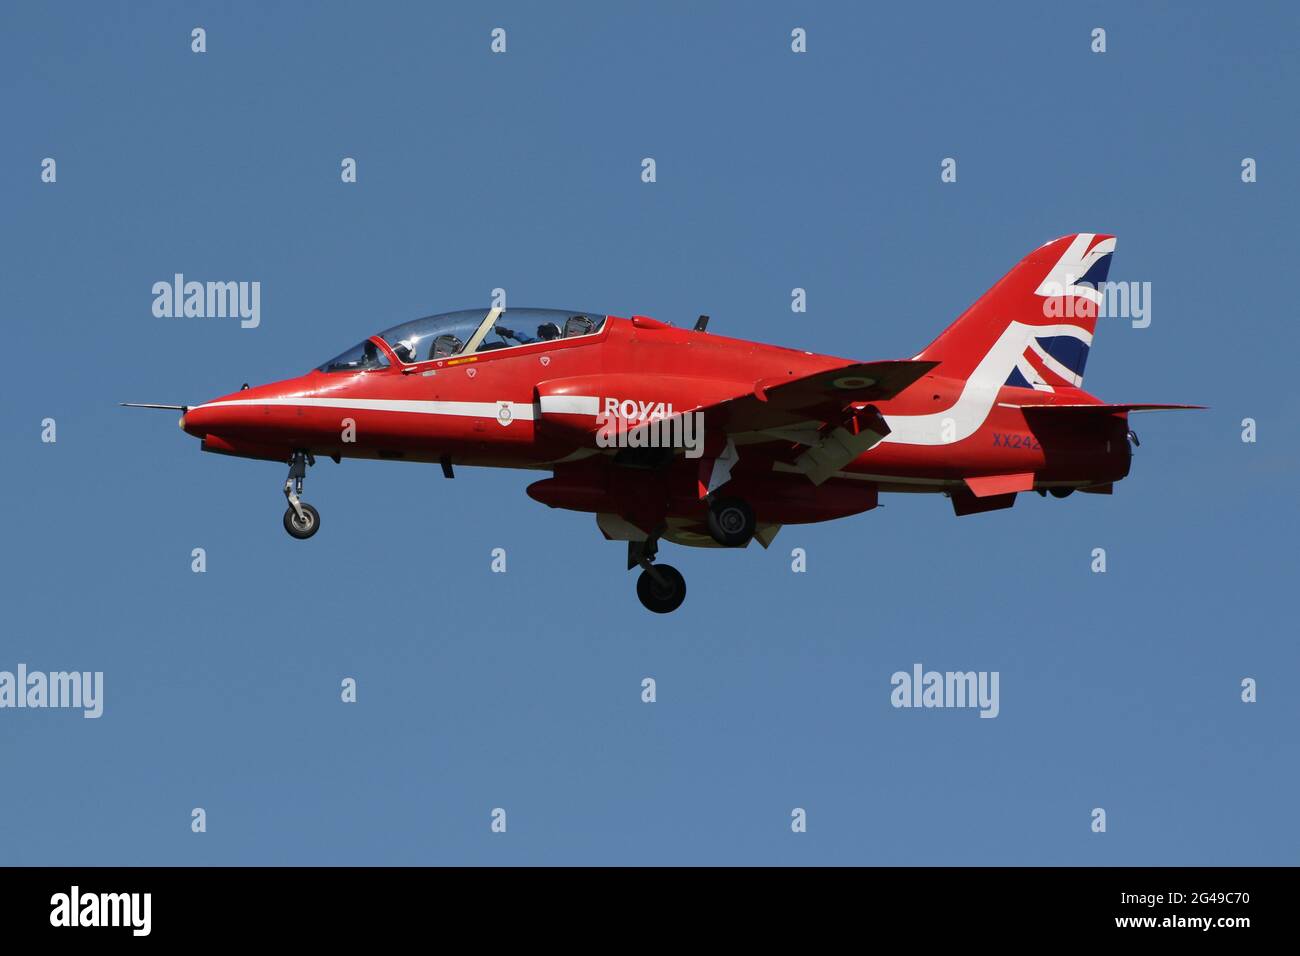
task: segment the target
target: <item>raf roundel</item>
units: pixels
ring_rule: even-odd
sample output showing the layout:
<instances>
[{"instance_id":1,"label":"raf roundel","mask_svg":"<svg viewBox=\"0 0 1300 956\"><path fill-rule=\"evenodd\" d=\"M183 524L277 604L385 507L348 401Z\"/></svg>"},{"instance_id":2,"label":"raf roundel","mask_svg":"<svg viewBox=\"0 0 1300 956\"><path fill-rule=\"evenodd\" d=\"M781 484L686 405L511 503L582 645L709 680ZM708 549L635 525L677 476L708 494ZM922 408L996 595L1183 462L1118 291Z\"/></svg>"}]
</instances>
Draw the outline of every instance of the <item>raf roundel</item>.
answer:
<instances>
[{"instance_id":1,"label":"raf roundel","mask_svg":"<svg viewBox=\"0 0 1300 956\"><path fill-rule=\"evenodd\" d=\"M835 388L843 390L853 390L867 388L876 384L875 380L869 377L855 376L847 376L834 379L832 383Z\"/></svg>"}]
</instances>

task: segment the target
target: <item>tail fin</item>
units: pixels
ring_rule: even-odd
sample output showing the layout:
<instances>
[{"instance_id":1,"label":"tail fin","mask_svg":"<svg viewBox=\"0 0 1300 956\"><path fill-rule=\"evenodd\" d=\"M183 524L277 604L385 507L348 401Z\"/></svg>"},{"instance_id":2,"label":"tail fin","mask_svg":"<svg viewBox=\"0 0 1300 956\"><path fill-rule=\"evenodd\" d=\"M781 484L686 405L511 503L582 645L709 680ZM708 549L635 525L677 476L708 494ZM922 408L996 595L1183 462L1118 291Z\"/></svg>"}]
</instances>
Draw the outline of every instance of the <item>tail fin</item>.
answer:
<instances>
[{"instance_id":1,"label":"tail fin","mask_svg":"<svg viewBox=\"0 0 1300 956\"><path fill-rule=\"evenodd\" d=\"M937 374L963 379L977 379L989 387L1016 386L1051 391L1063 387L1080 387L1102 297L1099 287L1106 279L1116 238L1103 234L1079 233L1058 238L1031 252L915 358L942 362Z\"/></svg>"}]
</instances>

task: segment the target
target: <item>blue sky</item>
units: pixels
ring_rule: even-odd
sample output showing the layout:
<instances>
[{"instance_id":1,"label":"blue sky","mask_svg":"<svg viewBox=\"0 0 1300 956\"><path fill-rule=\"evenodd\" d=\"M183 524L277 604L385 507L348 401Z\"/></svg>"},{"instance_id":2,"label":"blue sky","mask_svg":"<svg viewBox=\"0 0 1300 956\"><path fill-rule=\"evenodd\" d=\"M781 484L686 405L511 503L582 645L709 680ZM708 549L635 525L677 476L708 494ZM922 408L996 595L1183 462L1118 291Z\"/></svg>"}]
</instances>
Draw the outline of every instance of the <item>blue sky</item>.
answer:
<instances>
[{"instance_id":1,"label":"blue sky","mask_svg":"<svg viewBox=\"0 0 1300 956\"><path fill-rule=\"evenodd\" d=\"M831 4L14 4L0 10L5 369L0 421L4 604L0 668L104 671L105 713L0 710L0 862L23 864L1295 864L1297 851L1296 447L1295 304L1284 287L1296 267L1298 18L1291 4L893 5ZM504 286L511 303L648 315L682 324L709 312L715 332L870 360L911 356L1031 248L1074 230L1119 236L1110 279L1153 284L1151 327L1103 319L1088 366L1088 388L1109 401L1202 402L1210 411L1134 418L1143 443L1114 497L1022 498L1011 511L956 520L942 497L890 496L876 512L824 525L785 528L770 551L664 550L690 582L686 605L668 618L641 609L619 545L603 541L590 516L542 508L523 493L535 475L390 463L321 463L307 481L323 530L306 545L283 534L282 466L203 455L170 414L118 409L117 401L195 402L309 369L370 333L418 315L479 305ZM892 709L889 676L918 662L931 669L1000 671L1001 715ZM154 318L150 287L174 275L262 282L262 324ZM342 157L358 159L358 183L340 183ZM942 158L958 159L958 182L939 183ZM790 312L791 288L807 288L808 313ZM342 678L358 680L358 703L339 702ZM1242 678L1258 680L1259 703L1240 702ZM492 28L507 30L507 54L489 52ZM1108 573L1089 572L1093 548L1107 549ZM507 809L507 833L489 832L492 808ZM792 28L807 29L808 53L790 52ZM807 809L808 833L790 832L793 807ZM1240 181L1242 158L1257 159L1258 183ZM42 158L57 159L57 183L40 182ZM508 550L508 574L489 571L496 547ZM207 53L190 52L193 27L207 29ZM793 547L807 550L808 573L791 573ZM1106 808L1107 833L1090 832L1092 808ZM207 550L207 573L190 572L192 548ZM207 810L208 832L190 832L193 807ZM1107 29L1107 53L1089 52L1096 26ZM640 702L645 676L658 681L657 703ZM1244 417L1258 421L1258 442L1240 441ZM657 160L657 183L640 182L645 156ZM57 443L39 440L45 417L57 420Z\"/></svg>"}]
</instances>

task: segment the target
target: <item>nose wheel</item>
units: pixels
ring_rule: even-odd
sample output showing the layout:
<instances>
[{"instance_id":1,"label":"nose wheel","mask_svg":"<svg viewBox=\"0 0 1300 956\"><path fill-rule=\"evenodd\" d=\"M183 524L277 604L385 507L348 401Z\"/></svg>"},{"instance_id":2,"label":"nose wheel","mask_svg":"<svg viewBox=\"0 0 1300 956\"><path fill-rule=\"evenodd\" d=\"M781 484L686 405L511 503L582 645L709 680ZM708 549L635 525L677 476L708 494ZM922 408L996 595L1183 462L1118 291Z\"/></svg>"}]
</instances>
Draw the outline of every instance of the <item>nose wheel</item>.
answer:
<instances>
[{"instance_id":1,"label":"nose wheel","mask_svg":"<svg viewBox=\"0 0 1300 956\"><path fill-rule=\"evenodd\" d=\"M636 586L637 595L643 606L654 613L667 614L677 609L683 603L686 593L685 579L674 567L664 564L654 564L653 560L657 552L657 541L653 537L643 542L628 542L628 569L640 566L642 571L638 578Z\"/></svg>"},{"instance_id":2,"label":"nose wheel","mask_svg":"<svg viewBox=\"0 0 1300 956\"><path fill-rule=\"evenodd\" d=\"M297 539L304 540L314 535L319 527L319 514L315 507L304 502L299 502L300 511L296 512L292 506L286 510L283 521L285 529L291 536Z\"/></svg>"},{"instance_id":3,"label":"nose wheel","mask_svg":"<svg viewBox=\"0 0 1300 956\"><path fill-rule=\"evenodd\" d=\"M290 461L289 472L284 487L284 493L289 505L284 515L283 522L286 532L296 539L304 540L313 536L320 527L320 513L311 505L301 501L307 467L315 463L314 458L309 452L296 451Z\"/></svg>"},{"instance_id":4,"label":"nose wheel","mask_svg":"<svg viewBox=\"0 0 1300 956\"><path fill-rule=\"evenodd\" d=\"M683 603L686 592L686 583L679 571L669 564L652 565L644 569L638 579L636 587L638 597L644 607L655 613L664 614L674 611Z\"/></svg>"}]
</instances>

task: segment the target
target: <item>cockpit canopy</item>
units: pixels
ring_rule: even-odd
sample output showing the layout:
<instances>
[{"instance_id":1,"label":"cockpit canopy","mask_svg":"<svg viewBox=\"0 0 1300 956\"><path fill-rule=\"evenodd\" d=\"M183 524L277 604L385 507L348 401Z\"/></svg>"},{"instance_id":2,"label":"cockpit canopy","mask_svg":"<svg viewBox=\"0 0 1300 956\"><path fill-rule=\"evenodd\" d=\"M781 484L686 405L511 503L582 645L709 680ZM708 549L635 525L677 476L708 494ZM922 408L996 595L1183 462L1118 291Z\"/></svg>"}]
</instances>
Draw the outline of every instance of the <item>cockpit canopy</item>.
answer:
<instances>
[{"instance_id":1,"label":"cockpit canopy","mask_svg":"<svg viewBox=\"0 0 1300 956\"><path fill-rule=\"evenodd\" d=\"M390 363L385 353L373 342L367 339L316 368L322 372L354 372L387 367Z\"/></svg>"},{"instance_id":2,"label":"cockpit canopy","mask_svg":"<svg viewBox=\"0 0 1300 956\"><path fill-rule=\"evenodd\" d=\"M516 346L593 335L603 327L606 315L550 309L527 309L493 310L471 309L420 318L378 333L403 363L408 364L511 348ZM386 367L389 363L386 354L373 342L366 340L319 367L322 372L359 371Z\"/></svg>"}]
</instances>

